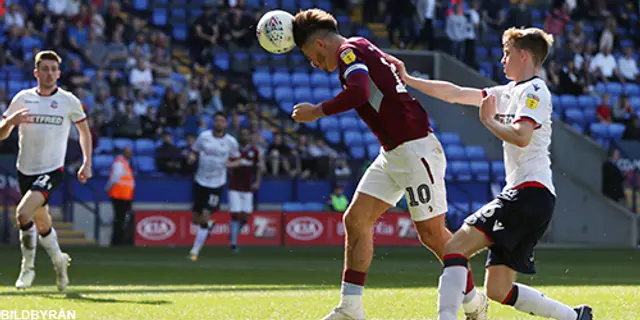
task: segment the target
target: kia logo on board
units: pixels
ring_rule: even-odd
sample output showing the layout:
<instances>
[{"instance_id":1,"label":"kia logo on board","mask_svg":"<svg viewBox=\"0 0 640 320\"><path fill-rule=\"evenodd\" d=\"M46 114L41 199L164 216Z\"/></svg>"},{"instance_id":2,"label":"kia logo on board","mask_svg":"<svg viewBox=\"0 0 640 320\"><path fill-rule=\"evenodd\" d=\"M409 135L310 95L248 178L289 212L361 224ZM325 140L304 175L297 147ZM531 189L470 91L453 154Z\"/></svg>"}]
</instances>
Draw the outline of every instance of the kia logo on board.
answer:
<instances>
[{"instance_id":1,"label":"kia logo on board","mask_svg":"<svg viewBox=\"0 0 640 320\"><path fill-rule=\"evenodd\" d=\"M158 241L165 240L169 238L174 234L176 230L176 226L174 222L170 219L162 216L151 216L143 219L139 222L136 228L137 232L144 238L149 240Z\"/></svg>"},{"instance_id":2,"label":"kia logo on board","mask_svg":"<svg viewBox=\"0 0 640 320\"><path fill-rule=\"evenodd\" d=\"M287 224L286 229L287 234L293 238L297 240L306 241L314 240L318 238L322 233L324 228L321 222L315 218L309 217L299 217L292 220Z\"/></svg>"}]
</instances>

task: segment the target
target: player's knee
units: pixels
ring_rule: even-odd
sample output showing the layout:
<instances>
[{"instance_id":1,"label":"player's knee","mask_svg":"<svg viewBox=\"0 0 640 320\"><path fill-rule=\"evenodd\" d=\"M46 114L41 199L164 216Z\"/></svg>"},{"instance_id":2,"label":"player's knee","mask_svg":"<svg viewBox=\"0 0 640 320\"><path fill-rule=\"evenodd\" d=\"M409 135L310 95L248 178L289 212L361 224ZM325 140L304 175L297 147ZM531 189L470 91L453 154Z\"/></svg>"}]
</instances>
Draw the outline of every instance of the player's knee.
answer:
<instances>
[{"instance_id":1,"label":"player's knee","mask_svg":"<svg viewBox=\"0 0 640 320\"><path fill-rule=\"evenodd\" d=\"M367 230L372 227L373 224L369 221L367 219L363 218L361 214L358 214L357 210L350 210L349 208L343 216L343 222L346 232L351 233L360 231Z\"/></svg>"},{"instance_id":2,"label":"player's knee","mask_svg":"<svg viewBox=\"0 0 640 320\"><path fill-rule=\"evenodd\" d=\"M485 288L486 294L488 298L499 303L501 303L505 300L509 293L511 289L512 285L506 286L500 283L487 279L485 284Z\"/></svg>"}]
</instances>

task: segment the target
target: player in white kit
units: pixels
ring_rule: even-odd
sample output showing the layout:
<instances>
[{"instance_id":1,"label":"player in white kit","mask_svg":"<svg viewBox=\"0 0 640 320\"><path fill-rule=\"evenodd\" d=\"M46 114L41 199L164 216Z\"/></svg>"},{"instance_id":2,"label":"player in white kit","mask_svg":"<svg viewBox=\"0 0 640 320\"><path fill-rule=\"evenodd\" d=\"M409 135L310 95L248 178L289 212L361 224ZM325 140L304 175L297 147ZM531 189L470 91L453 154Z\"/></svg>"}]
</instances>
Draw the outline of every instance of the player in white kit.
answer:
<instances>
[{"instance_id":1,"label":"player in white kit","mask_svg":"<svg viewBox=\"0 0 640 320\"><path fill-rule=\"evenodd\" d=\"M88 124L80 100L71 93L57 87L57 81L60 76L60 57L53 51L42 51L35 56L34 76L37 80L37 87L20 91L13 99L4 114L0 127L0 140L6 139L15 126L19 126L19 150L17 162L18 179L22 197L16 209L17 222L20 228L20 238L22 257L21 270L15 286L20 289L30 287L35 277L34 265L36 250L37 235L40 234L40 242L52 260L57 278L57 286L60 291L64 291L68 284L67 268L71 260L68 254L62 252L57 241L57 236L48 211L48 200L51 194L64 180L64 164L69 134L72 123L77 126L84 161L77 174L78 181L85 183L92 176L91 161L92 142Z\"/></svg>"},{"instance_id":2,"label":"player in white kit","mask_svg":"<svg viewBox=\"0 0 640 320\"><path fill-rule=\"evenodd\" d=\"M393 57L387 58L401 70L407 84L431 96L454 103L480 106L480 121L497 137L503 141L506 184L501 194L465 220L465 225L445 244L444 270L439 283L438 320L455 320L463 299L462 293L467 281L468 259L482 249L489 248L485 285L487 296L491 299L525 313L560 320L592 320L592 309L585 305L573 308L547 297L531 287L515 282L517 273L534 274L535 270L533 249L546 230L552 217L556 199L549 154L552 131L552 112L551 95L544 81L536 76L548 54L553 41L552 36L537 28L520 29L510 28L502 35L504 54L502 61L506 77L512 81L506 85L486 89L462 88L448 82L417 79L407 75L404 65Z\"/></svg>"},{"instance_id":3,"label":"player in white kit","mask_svg":"<svg viewBox=\"0 0 640 320\"><path fill-rule=\"evenodd\" d=\"M239 144L234 137L226 133L227 123L227 118L223 113L219 112L214 115L214 128L201 133L194 143L193 148L198 157L198 165L193 184L193 194L192 223L200 226L197 232L189 257L193 261L197 261L201 248L207 240L215 222L210 220L212 213L218 210L223 189L227 182L227 167L237 165L230 159L237 159L239 155Z\"/></svg>"}]
</instances>

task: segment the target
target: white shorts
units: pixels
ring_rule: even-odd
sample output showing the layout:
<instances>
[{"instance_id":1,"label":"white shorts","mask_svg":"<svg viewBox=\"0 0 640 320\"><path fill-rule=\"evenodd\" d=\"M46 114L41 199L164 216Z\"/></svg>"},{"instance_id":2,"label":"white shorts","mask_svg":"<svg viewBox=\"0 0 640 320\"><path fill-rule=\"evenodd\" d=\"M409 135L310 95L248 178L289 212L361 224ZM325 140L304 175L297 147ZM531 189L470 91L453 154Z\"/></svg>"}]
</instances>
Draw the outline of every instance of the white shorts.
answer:
<instances>
[{"instance_id":1,"label":"white shorts","mask_svg":"<svg viewBox=\"0 0 640 320\"><path fill-rule=\"evenodd\" d=\"M364 174L359 183L356 191L369 195L395 206L400 199L405 195L411 216L414 221L423 221L448 212L445 182L446 158L442 146L434 134L420 139L406 142L387 153L382 147L380 153Z\"/></svg>"},{"instance_id":2,"label":"white shorts","mask_svg":"<svg viewBox=\"0 0 640 320\"><path fill-rule=\"evenodd\" d=\"M253 192L244 192L232 190L229 190L228 194L229 210L230 213L253 213Z\"/></svg>"}]
</instances>

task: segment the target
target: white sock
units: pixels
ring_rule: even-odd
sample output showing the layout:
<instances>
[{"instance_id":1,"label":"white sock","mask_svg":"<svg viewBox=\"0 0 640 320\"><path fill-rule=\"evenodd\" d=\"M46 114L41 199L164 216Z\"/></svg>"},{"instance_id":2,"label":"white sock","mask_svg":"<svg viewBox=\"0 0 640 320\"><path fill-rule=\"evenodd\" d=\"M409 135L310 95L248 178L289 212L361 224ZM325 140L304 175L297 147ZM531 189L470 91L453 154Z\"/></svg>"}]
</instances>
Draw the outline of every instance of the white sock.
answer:
<instances>
[{"instance_id":1,"label":"white sock","mask_svg":"<svg viewBox=\"0 0 640 320\"><path fill-rule=\"evenodd\" d=\"M540 292L532 288L522 284L515 284L513 294L517 294L514 306L516 310L538 316L560 320L576 320L577 314L573 308L552 299L546 297Z\"/></svg>"},{"instance_id":2,"label":"white sock","mask_svg":"<svg viewBox=\"0 0 640 320\"><path fill-rule=\"evenodd\" d=\"M200 227L197 232L194 242L194 244L192 248L190 253L194 255L198 255L202 247L206 241L209 235L209 229Z\"/></svg>"},{"instance_id":3,"label":"white sock","mask_svg":"<svg viewBox=\"0 0 640 320\"><path fill-rule=\"evenodd\" d=\"M439 281L438 292L438 313L439 315L438 320L457 320L457 315L464 298L464 293L466 286L467 274L468 270L466 266L452 265L444 268Z\"/></svg>"},{"instance_id":4,"label":"white sock","mask_svg":"<svg viewBox=\"0 0 640 320\"><path fill-rule=\"evenodd\" d=\"M234 220L233 219L230 223L230 244L233 245L237 245L237 241L240 230L240 221Z\"/></svg>"},{"instance_id":5,"label":"white sock","mask_svg":"<svg viewBox=\"0 0 640 320\"><path fill-rule=\"evenodd\" d=\"M56 261L62 253L58 243L57 234L54 228L51 227L50 233L44 237L40 235L40 241L42 245L45 249L47 253L52 260L52 261Z\"/></svg>"},{"instance_id":6,"label":"white sock","mask_svg":"<svg viewBox=\"0 0 640 320\"><path fill-rule=\"evenodd\" d=\"M20 230L19 232L21 253L23 258L22 263L25 268L34 268L37 240L37 231L35 225L32 225L29 229L25 230Z\"/></svg>"}]
</instances>

